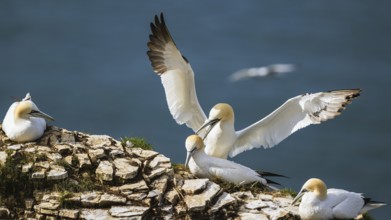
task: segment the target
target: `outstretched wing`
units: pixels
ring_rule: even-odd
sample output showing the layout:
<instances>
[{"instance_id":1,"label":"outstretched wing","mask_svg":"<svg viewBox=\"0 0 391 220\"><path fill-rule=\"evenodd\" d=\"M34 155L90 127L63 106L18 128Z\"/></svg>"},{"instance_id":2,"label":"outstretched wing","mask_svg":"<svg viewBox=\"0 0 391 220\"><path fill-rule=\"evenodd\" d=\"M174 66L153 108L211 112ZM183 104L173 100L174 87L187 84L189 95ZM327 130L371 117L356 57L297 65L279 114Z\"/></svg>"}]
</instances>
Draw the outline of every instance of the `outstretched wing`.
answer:
<instances>
[{"instance_id":1,"label":"outstretched wing","mask_svg":"<svg viewBox=\"0 0 391 220\"><path fill-rule=\"evenodd\" d=\"M291 134L300 129L312 124L318 124L322 122L333 118L341 114L346 105L351 103L353 98L359 96L361 90L357 89L350 90L339 90L301 95L291 98L273 112L261 120L240 131L237 132L238 138L233 148L230 153L231 158L244 151L259 147L270 148L274 146L286 138Z\"/></svg>"},{"instance_id":2,"label":"outstretched wing","mask_svg":"<svg viewBox=\"0 0 391 220\"><path fill-rule=\"evenodd\" d=\"M154 23L151 23L151 28L152 34L148 36L150 40L147 45L149 49L147 53L152 65L154 71L160 76L165 92L167 103L171 114L178 124L184 124L193 129L194 133L202 125L207 118L200 105L197 98L194 80L194 73L189 63L177 48L168 30L164 20L163 14L161 14L160 19L156 15Z\"/></svg>"}]
</instances>

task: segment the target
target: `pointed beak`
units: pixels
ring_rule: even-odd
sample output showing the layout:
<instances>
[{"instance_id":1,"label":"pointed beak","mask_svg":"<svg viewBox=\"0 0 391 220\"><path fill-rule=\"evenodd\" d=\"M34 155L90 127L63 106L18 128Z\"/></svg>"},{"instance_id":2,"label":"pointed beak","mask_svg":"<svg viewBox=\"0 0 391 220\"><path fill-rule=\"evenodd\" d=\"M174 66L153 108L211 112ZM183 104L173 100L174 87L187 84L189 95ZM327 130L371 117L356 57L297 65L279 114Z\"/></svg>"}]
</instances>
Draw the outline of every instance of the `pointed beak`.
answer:
<instances>
[{"instance_id":1,"label":"pointed beak","mask_svg":"<svg viewBox=\"0 0 391 220\"><path fill-rule=\"evenodd\" d=\"M301 190L293 200L291 204L291 206L292 206L301 199L306 191L305 190Z\"/></svg>"},{"instance_id":2,"label":"pointed beak","mask_svg":"<svg viewBox=\"0 0 391 220\"><path fill-rule=\"evenodd\" d=\"M205 139L214 126L221 120L219 119L214 119L210 120L207 120L196 132L196 134L199 134L199 132L208 126L210 126L210 127L206 132L203 138L204 139Z\"/></svg>"},{"instance_id":3,"label":"pointed beak","mask_svg":"<svg viewBox=\"0 0 391 220\"><path fill-rule=\"evenodd\" d=\"M190 159L195 151L196 148L194 148L190 151L187 151L187 155L185 163L185 168L188 168L188 164Z\"/></svg>"},{"instance_id":4,"label":"pointed beak","mask_svg":"<svg viewBox=\"0 0 391 220\"><path fill-rule=\"evenodd\" d=\"M31 112L30 115L34 117L37 117L42 118L49 121L54 121L54 118L45 113L44 113L40 111L35 110Z\"/></svg>"},{"instance_id":5,"label":"pointed beak","mask_svg":"<svg viewBox=\"0 0 391 220\"><path fill-rule=\"evenodd\" d=\"M187 152L187 155L185 163L185 168L188 168L188 164L191 157L191 152Z\"/></svg>"}]
</instances>

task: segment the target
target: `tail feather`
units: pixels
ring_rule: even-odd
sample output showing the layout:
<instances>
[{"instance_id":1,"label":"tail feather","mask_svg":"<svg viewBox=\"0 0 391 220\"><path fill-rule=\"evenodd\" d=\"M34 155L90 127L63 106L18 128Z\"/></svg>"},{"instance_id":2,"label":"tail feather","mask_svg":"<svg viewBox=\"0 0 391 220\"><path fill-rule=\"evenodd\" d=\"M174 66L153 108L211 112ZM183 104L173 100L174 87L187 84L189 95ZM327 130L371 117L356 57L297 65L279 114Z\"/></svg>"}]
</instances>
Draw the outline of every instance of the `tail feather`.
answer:
<instances>
[{"instance_id":1,"label":"tail feather","mask_svg":"<svg viewBox=\"0 0 391 220\"><path fill-rule=\"evenodd\" d=\"M361 208L361 213L365 213L369 211L370 210L381 207L382 206L387 205L387 204L383 202L375 201L371 200L371 198L364 198L364 205L362 209Z\"/></svg>"}]
</instances>

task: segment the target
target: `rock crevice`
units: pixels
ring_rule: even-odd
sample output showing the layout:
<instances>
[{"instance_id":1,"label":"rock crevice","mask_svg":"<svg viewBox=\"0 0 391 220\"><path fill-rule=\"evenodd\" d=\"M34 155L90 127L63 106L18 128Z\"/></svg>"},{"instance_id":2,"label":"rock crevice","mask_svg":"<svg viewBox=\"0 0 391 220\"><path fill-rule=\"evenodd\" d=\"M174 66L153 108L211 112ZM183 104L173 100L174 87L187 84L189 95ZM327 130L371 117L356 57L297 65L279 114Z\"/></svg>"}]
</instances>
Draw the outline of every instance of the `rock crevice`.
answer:
<instances>
[{"instance_id":1,"label":"rock crevice","mask_svg":"<svg viewBox=\"0 0 391 220\"><path fill-rule=\"evenodd\" d=\"M233 192L228 192L220 185L207 179L197 179L183 169L174 169L169 158L152 150L144 150L130 144L124 144L106 135L91 135L80 132L67 130L55 127L49 127L41 139L35 142L21 144L10 141L0 129L0 218L61 219L144 219L148 218L167 219L221 219L299 219L296 208L289 205L293 198L288 195L278 196L276 195L252 192L248 190Z\"/></svg>"}]
</instances>

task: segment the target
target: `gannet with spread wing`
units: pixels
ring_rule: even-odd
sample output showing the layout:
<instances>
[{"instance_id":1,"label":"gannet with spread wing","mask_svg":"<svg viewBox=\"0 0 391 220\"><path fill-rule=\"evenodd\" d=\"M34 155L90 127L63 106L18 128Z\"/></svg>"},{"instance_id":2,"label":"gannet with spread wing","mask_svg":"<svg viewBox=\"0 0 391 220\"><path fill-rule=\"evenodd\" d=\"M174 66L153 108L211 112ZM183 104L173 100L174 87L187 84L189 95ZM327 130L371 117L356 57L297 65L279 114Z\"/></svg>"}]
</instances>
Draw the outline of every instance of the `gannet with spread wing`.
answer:
<instances>
[{"instance_id":1,"label":"gannet with spread wing","mask_svg":"<svg viewBox=\"0 0 391 220\"><path fill-rule=\"evenodd\" d=\"M357 89L351 89L330 91L299 95L288 100L274 111L264 118L241 130L235 130L234 125L234 112L232 108L229 104L223 103L216 104L210 111L207 118L198 101L195 85L194 73L187 59L180 53L169 32L164 20L163 14L161 14L160 19L156 15L154 23L151 23L151 29L152 33L149 37L149 41L147 45L149 49L147 53L152 65L154 71L160 76L164 89L169 110L175 120L179 124L185 124L194 131L204 136L205 147L205 151L208 155L222 158L233 157L244 151L259 147L270 148L276 145L293 133L298 130L312 124L317 124L340 115L342 110L345 109L346 105L351 103L352 99L359 96L361 90Z\"/></svg>"}]
</instances>

